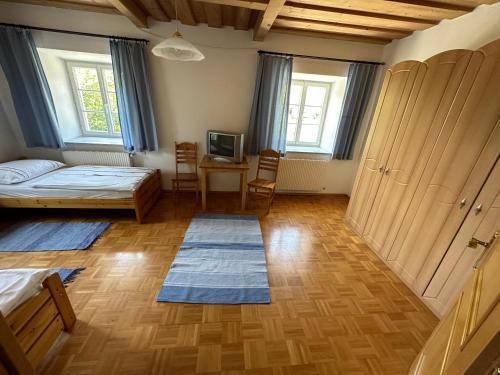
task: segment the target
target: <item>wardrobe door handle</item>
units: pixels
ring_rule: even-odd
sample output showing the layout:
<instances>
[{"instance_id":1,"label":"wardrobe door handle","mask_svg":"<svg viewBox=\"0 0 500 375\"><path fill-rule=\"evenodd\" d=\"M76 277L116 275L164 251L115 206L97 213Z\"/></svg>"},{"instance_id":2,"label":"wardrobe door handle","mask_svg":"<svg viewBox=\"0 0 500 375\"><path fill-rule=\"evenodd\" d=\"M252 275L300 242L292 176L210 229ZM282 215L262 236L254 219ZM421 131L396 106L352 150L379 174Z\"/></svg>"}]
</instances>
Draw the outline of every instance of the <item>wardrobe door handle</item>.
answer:
<instances>
[{"instance_id":1,"label":"wardrobe door handle","mask_svg":"<svg viewBox=\"0 0 500 375\"><path fill-rule=\"evenodd\" d=\"M380 173L381 172L384 170L384 166L382 164L381 167L380 165L378 169Z\"/></svg>"},{"instance_id":2,"label":"wardrobe door handle","mask_svg":"<svg viewBox=\"0 0 500 375\"><path fill-rule=\"evenodd\" d=\"M466 205L467 201L465 198L461 200L459 204L459 208L462 208Z\"/></svg>"},{"instance_id":3,"label":"wardrobe door handle","mask_svg":"<svg viewBox=\"0 0 500 375\"><path fill-rule=\"evenodd\" d=\"M388 169L387 167L384 172L387 176L388 175L390 171L389 167Z\"/></svg>"},{"instance_id":4,"label":"wardrobe door handle","mask_svg":"<svg viewBox=\"0 0 500 375\"><path fill-rule=\"evenodd\" d=\"M482 204L480 204L474 208L475 214L478 215L482 210Z\"/></svg>"}]
</instances>

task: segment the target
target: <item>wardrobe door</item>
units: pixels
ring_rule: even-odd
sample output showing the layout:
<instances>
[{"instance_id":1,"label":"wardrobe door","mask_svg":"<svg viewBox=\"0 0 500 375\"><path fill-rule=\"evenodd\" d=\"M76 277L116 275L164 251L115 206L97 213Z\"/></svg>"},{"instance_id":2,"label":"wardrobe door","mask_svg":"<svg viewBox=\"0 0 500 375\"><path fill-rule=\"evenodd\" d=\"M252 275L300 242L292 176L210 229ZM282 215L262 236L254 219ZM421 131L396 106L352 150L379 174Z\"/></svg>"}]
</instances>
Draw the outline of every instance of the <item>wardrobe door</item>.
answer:
<instances>
[{"instance_id":1,"label":"wardrobe door","mask_svg":"<svg viewBox=\"0 0 500 375\"><path fill-rule=\"evenodd\" d=\"M474 268L473 276L469 278L464 289L460 293L454 306L441 321L412 365L409 374L414 375L426 375L430 374L451 375L458 375L497 374L495 363L498 359L498 351L500 339L499 325L500 319L500 294L498 286L500 282L500 274L498 270L500 266L500 245L497 240L490 245L482 258Z\"/></svg>"},{"instance_id":2,"label":"wardrobe door","mask_svg":"<svg viewBox=\"0 0 500 375\"><path fill-rule=\"evenodd\" d=\"M483 61L464 105L453 110L448 117L455 118L450 137L440 137L427 164L391 249L388 258L389 265L409 284L421 295L458 230L493 165L498 155L500 139L496 127L500 114L500 100L498 87L500 87L500 40L486 46L477 52L483 55ZM426 269L422 270L425 262Z\"/></svg>"},{"instance_id":3,"label":"wardrobe door","mask_svg":"<svg viewBox=\"0 0 500 375\"><path fill-rule=\"evenodd\" d=\"M388 238L389 231L399 228L404 215L426 164L440 135L443 135L443 129L453 109L463 105L482 61L480 54L473 56L473 51L463 50L451 50L432 57L424 63L427 67L425 77L422 82L416 82L421 86L420 90L413 91L400 124L381 182L365 227L364 238L371 248L377 252L381 252L383 257L387 256L393 238ZM450 129L444 132L449 137Z\"/></svg>"},{"instance_id":4,"label":"wardrobe door","mask_svg":"<svg viewBox=\"0 0 500 375\"><path fill-rule=\"evenodd\" d=\"M469 246L468 241L473 237L486 243L492 238L495 232L500 226L500 163L497 159L494 169L487 180L460 229L426 289L423 295L424 300L440 317L444 314L456 297L459 291L464 285L465 281L471 274L475 263L485 250L484 244L478 244Z\"/></svg>"},{"instance_id":5,"label":"wardrobe door","mask_svg":"<svg viewBox=\"0 0 500 375\"><path fill-rule=\"evenodd\" d=\"M392 67L387 70L375 113L364 154L358 172L346 215L346 220L356 232L362 233L384 169L384 165L390 152L399 124L419 70L423 65L418 61L405 61Z\"/></svg>"}]
</instances>

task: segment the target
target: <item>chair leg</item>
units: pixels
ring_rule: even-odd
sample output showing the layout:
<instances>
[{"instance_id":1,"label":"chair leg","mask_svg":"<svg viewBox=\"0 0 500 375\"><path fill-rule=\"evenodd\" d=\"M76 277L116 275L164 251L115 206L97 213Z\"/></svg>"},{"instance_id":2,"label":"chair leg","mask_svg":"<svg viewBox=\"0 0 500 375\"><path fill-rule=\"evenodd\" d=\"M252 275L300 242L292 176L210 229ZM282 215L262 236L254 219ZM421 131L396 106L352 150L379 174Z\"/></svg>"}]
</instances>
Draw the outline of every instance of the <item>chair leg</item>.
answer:
<instances>
[{"instance_id":1,"label":"chair leg","mask_svg":"<svg viewBox=\"0 0 500 375\"><path fill-rule=\"evenodd\" d=\"M198 201L199 187L199 183L197 180L195 188L196 189L195 198L196 202L195 200L196 205Z\"/></svg>"},{"instance_id":2,"label":"chair leg","mask_svg":"<svg viewBox=\"0 0 500 375\"><path fill-rule=\"evenodd\" d=\"M176 192L175 185L175 181L172 181L172 190L173 198L175 201L176 197Z\"/></svg>"},{"instance_id":3,"label":"chair leg","mask_svg":"<svg viewBox=\"0 0 500 375\"><path fill-rule=\"evenodd\" d=\"M269 194L268 198L268 202L267 206L266 215L268 215L270 211L270 209L272 202L272 194Z\"/></svg>"}]
</instances>

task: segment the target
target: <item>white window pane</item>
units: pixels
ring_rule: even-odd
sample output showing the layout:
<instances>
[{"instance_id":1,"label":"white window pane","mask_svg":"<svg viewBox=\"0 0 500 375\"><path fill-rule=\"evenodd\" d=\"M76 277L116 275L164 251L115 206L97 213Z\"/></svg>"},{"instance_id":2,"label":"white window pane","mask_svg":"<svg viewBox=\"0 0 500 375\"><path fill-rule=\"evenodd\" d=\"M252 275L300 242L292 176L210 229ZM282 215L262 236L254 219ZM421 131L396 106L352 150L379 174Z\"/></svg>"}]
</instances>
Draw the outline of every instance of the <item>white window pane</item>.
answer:
<instances>
[{"instance_id":1,"label":"white window pane","mask_svg":"<svg viewBox=\"0 0 500 375\"><path fill-rule=\"evenodd\" d=\"M316 106L322 106L324 102L326 93L326 89L325 87L315 86L308 86L307 89L306 97L305 101L305 105Z\"/></svg>"},{"instance_id":2,"label":"white window pane","mask_svg":"<svg viewBox=\"0 0 500 375\"><path fill-rule=\"evenodd\" d=\"M106 82L106 87L107 91L112 92L116 91L115 90L115 84L114 80L113 71L110 69L103 69L104 78Z\"/></svg>"},{"instance_id":3,"label":"white window pane","mask_svg":"<svg viewBox=\"0 0 500 375\"><path fill-rule=\"evenodd\" d=\"M298 121L299 113L299 106L295 105L291 105L289 106L288 119L288 123L295 123L295 125Z\"/></svg>"},{"instance_id":4,"label":"white window pane","mask_svg":"<svg viewBox=\"0 0 500 375\"><path fill-rule=\"evenodd\" d=\"M308 143L316 143L317 141L319 130L319 126L311 125L303 125L301 128L299 141L301 142Z\"/></svg>"},{"instance_id":5,"label":"white window pane","mask_svg":"<svg viewBox=\"0 0 500 375\"><path fill-rule=\"evenodd\" d=\"M120 134L121 132L121 128L119 120L119 116L118 113L112 113L113 125L113 133Z\"/></svg>"},{"instance_id":6,"label":"white window pane","mask_svg":"<svg viewBox=\"0 0 500 375\"><path fill-rule=\"evenodd\" d=\"M83 106L83 110L90 111L103 111L104 107L102 97L100 92L92 91L82 91L81 93L81 97Z\"/></svg>"},{"instance_id":7,"label":"white window pane","mask_svg":"<svg viewBox=\"0 0 500 375\"><path fill-rule=\"evenodd\" d=\"M99 81L97 71L95 68L83 67L75 67L74 72L77 85L79 89L92 90L100 90Z\"/></svg>"},{"instance_id":8,"label":"white window pane","mask_svg":"<svg viewBox=\"0 0 500 375\"><path fill-rule=\"evenodd\" d=\"M115 93L114 92L112 93L108 93L108 99L110 110L113 112L118 112L117 102L117 98Z\"/></svg>"},{"instance_id":9,"label":"white window pane","mask_svg":"<svg viewBox=\"0 0 500 375\"><path fill-rule=\"evenodd\" d=\"M101 132L106 133L108 132L108 128L105 113L103 112L85 112L84 114L89 129L88 130L92 132Z\"/></svg>"},{"instance_id":10,"label":"white window pane","mask_svg":"<svg viewBox=\"0 0 500 375\"><path fill-rule=\"evenodd\" d=\"M289 142L295 142L295 141L297 126L296 124L292 124L288 123L287 128L287 132L286 141Z\"/></svg>"},{"instance_id":11,"label":"white window pane","mask_svg":"<svg viewBox=\"0 0 500 375\"><path fill-rule=\"evenodd\" d=\"M303 112L302 118L302 122L303 124L314 125L320 125L321 121L321 116L322 112L321 107L311 107L305 106Z\"/></svg>"},{"instance_id":12,"label":"white window pane","mask_svg":"<svg viewBox=\"0 0 500 375\"><path fill-rule=\"evenodd\" d=\"M301 85L297 85L292 83L290 93L290 104L300 105L302 93L303 86Z\"/></svg>"}]
</instances>

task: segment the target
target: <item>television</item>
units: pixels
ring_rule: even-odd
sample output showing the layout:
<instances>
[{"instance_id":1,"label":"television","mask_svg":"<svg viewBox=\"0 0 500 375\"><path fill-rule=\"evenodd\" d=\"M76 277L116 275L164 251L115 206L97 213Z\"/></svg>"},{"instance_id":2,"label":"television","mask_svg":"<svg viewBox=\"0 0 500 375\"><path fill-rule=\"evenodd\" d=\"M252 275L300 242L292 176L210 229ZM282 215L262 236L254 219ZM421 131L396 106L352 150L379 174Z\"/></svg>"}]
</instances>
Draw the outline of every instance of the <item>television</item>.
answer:
<instances>
[{"instance_id":1,"label":"television","mask_svg":"<svg viewBox=\"0 0 500 375\"><path fill-rule=\"evenodd\" d=\"M209 130L207 133L207 154L212 159L237 163L241 163L243 160L244 134L233 133L221 131Z\"/></svg>"}]
</instances>

